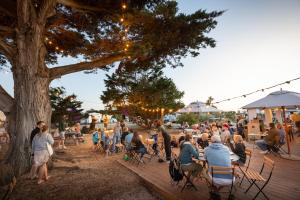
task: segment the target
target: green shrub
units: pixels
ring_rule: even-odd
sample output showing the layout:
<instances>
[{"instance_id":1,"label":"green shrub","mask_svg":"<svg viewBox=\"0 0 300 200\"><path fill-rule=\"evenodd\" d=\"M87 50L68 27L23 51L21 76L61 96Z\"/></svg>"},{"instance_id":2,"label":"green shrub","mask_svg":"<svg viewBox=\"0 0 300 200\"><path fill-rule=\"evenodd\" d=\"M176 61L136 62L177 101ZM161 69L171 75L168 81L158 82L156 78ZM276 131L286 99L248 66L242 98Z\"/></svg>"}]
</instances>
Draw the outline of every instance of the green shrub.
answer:
<instances>
[{"instance_id":1,"label":"green shrub","mask_svg":"<svg viewBox=\"0 0 300 200\"><path fill-rule=\"evenodd\" d=\"M190 113L183 113L185 114L181 114L177 119L177 122L181 124L183 124L183 122L187 122L189 125L196 124L198 121L198 116L196 114Z\"/></svg>"}]
</instances>

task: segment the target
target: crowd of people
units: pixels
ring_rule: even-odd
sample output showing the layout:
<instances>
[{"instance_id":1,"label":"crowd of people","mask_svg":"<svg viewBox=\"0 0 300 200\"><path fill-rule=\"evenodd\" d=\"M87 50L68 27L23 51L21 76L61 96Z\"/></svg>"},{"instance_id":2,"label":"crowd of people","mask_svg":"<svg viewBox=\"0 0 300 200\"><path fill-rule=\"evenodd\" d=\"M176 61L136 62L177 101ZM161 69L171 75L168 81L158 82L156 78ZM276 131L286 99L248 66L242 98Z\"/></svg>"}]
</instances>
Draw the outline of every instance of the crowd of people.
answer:
<instances>
[{"instance_id":1,"label":"crowd of people","mask_svg":"<svg viewBox=\"0 0 300 200\"><path fill-rule=\"evenodd\" d=\"M235 128L229 123L218 124L214 123L205 123L198 126L201 136L194 140L191 133L187 133L178 139L177 145L180 151L179 158L181 164L182 170L190 172L192 176L196 176L203 171L204 166L197 163L192 159L199 159L199 149L203 150L205 158L207 161L208 165L221 166L231 166L230 150L240 158L232 164L239 165L244 165L246 161L244 138L245 136L243 126L239 125ZM90 130L93 147L92 147L95 152L100 148L104 150L106 156L116 153L120 151L120 146L124 147L125 151L133 150L140 155L141 160L149 150L142 135L128 127L122 119L121 121L115 123L112 129L108 129L107 121L103 121L104 125L102 128L98 128L94 125ZM48 131L48 127L43 121L39 121L30 136L30 142L32 145L32 168L30 174L31 179L38 178L38 184L48 180L49 179L47 167L47 163L51 155L49 148L54 142L52 135ZM169 133L161 121L158 120L153 123L154 128L148 138L152 140L151 147L155 154L159 155L158 144L158 140L160 136L163 142L161 146L164 148L164 161L169 163L172 158L172 146L176 146L173 142ZM255 141L257 145L262 151L262 153L266 153L273 144L278 143L282 145L285 143L285 130L279 122L276 126L271 122L269 131L264 139ZM65 140L68 129L64 123L59 124L59 137L58 148L63 149L68 149L65 145ZM76 142L85 140L81 132L80 124L77 123L69 129L74 133L72 135ZM219 176L220 182L226 182L227 176ZM208 172L206 178L210 177Z\"/></svg>"}]
</instances>

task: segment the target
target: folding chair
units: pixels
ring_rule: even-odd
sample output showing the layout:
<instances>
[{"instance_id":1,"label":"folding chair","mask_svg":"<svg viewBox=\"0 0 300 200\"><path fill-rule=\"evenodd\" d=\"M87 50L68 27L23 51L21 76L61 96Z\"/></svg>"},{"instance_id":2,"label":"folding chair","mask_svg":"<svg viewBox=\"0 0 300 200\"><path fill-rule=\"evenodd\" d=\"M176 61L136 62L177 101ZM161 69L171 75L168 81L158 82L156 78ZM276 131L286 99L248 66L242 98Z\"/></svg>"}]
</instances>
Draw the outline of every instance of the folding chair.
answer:
<instances>
[{"instance_id":1,"label":"folding chair","mask_svg":"<svg viewBox=\"0 0 300 200\"><path fill-rule=\"evenodd\" d=\"M269 145L267 146L268 152L266 153L270 153L276 156L279 155L280 149L280 136L275 136L275 141L273 145Z\"/></svg>"},{"instance_id":2,"label":"folding chair","mask_svg":"<svg viewBox=\"0 0 300 200\"><path fill-rule=\"evenodd\" d=\"M184 175L185 180L186 180L184 185L181 190L181 193L187 186L191 186L190 187L195 189L197 192L197 188L196 187L191 180L191 175L192 175L191 171L186 171L182 170L182 167L181 169L183 177ZM181 164L180 165L181 167Z\"/></svg>"},{"instance_id":3,"label":"folding chair","mask_svg":"<svg viewBox=\"0 0 300 200\"><path fill-rule=\"evenodd\" d=\"M115 145L116 149L116 153L119 153L124 152L125 147L124 146L123 144L119 143Z\"/></svg>"},{"instance_id":4,"label":"folding chair","mask_svg":"<svg viewBox=\"0 0 300 200\"><path fill-rule=\"evenodd\" d=\"M131 147L129 151L129 156L131 159L129 160L133 163L137 163L137 165L138 167L140 163L144 163L140 154L135 148L136 147L131 144Z\"/></svg>"},{"instance_id":5,"label":"folding chair","mask_svg":"<svg viewBox=\"0 0 300 200\"><path fill-rule=\"evenodd\" d=\"M221 188L226 187L230 187L228 198L229 199L231 198L233 186L235 181L235 167L228 167L214 166L210 166L211 170L211 185L210 192L213 192L214 187L216 190L217 188L217 192L219 192ZM216 184L215 180L216 182L217 177L214 177L217 175L230 175L232 176L230 183L228 180L228 183Z\"/></svg>"},{"instance_id":6,"label":"folding chair","mask_svg":"<svg viewBox=\"0 0 300 200\"><path fill-rule=\"evenodd\" d=\"M244 192L247 193L254 184L259 190L258 192L253 199L256 199L259 194L262 193L266 199L269 199L263 191L262 191L266 186L269 182L271 178L275 164L274 165L274 161L269 158L265 156L264 155L264 159L262 167L260 171L260 172L250 169L249 169L246 171L242 171L244 174L247 180L249 181L250 185L246 191ZM270 168L270 172L268 177L266 178L262 176L263 170L264 172L265 167L269 167ZM264 183L261 188L256 182L264 182Z\"/></svg>"},{"instance_id":7,"label":"folding chair","mask_svg":"<svg viewBox=\"0 0 300 200\"><path fill-rule=\"evenodd\" d=\"M101 152L100 153L104 152L105 151L103 145L102 145L100 140L97 144L97 150Z\"/></svg>"},{"instance_id":8,"label":"folding chair","mask_svg":"<svg viewBox=\"0 0 300 200\"><path fill-rule=\"evenodd\" d=\"M247 171L250 165L251 160L252 156L252 151L250 149L246 149L245 151L246 155L246 160L247 158L246 162L247 164L243 166L239 166L240 171ZM245 177L244 173L243 172L243 176L239 184L241 186L242 183Z\"/></svg>"},{"instance_id":9,"label":"folding chair","mask_svg":"<svg viewBox=\"0 0 300 200\"><path fill-rule=\"evenodd\" d=\"M159 153L160 158L163 158L161 159L165 158L165 149L163 140L162 140L158 142L158 146L157 146Z\"/></svg>"}]
</instances>

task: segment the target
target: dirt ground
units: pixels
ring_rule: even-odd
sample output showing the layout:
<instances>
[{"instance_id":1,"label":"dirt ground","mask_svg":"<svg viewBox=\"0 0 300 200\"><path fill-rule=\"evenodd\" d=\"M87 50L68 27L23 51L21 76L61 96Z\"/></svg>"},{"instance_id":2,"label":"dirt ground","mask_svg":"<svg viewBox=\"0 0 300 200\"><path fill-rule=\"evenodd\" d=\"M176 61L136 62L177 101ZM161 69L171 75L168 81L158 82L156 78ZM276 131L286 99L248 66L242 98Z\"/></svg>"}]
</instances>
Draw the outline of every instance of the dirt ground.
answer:
<instances>
[{"instance_id":1,"label":"dirt ground","mask_svg":"<svg viewBox=\"0 0 300 200\"><path fill-rule=\"evenodd\" d=\"M46 199L62 199L66 200L71 199L128 199L137 200L141 199L146 200L160 199L157 195L152 193L144 186L138 177L116 162L117 159L123 159L121 154L114 155L107 158L98 152L93 152L91 148L92 144L90 135L85 136L87 142L76 146L69 144L67 150L56 150L56 154L54 163L54 167L49 174L51 177L48 181L40 185L37 185L36 180L27 180L25 175L18 179L17 185L10 197L10 199L16 200L17 199L31 199L29 200L37 199L41 200Z\"/></svg>"}]
</instances>

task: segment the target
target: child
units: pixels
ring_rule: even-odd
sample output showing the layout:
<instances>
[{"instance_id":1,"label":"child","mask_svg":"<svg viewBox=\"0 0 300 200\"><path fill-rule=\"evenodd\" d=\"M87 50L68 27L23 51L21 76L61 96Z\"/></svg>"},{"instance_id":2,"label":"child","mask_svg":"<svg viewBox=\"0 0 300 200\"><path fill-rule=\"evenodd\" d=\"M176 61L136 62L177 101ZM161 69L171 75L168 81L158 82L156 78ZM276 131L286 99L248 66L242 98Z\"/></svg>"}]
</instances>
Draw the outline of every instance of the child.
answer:
<instances>
[{"instance_id":1,"label":"child","mask_svg":"<svg viewBox=\"0 0 300 200\"><path fill-rule=\"evenodd\" d=\"M93 150L96 151L97 149L97 147L99 139L99 135L97 130L94 130L92 136L92 140L94 145Z\"/></svg>"},{"instance_id":2,"label":"child","mask_svg":"<svg viewBox=\"0 0 300 200\"><path fill-rule=\"evenodd\" d=\"M158 143L158 133L154 132L151 132L151 139L154 139L154 144L153 142L152 148L154 151L157 156L159 152L157 149Z\"/></svg>"}]
</instances>

